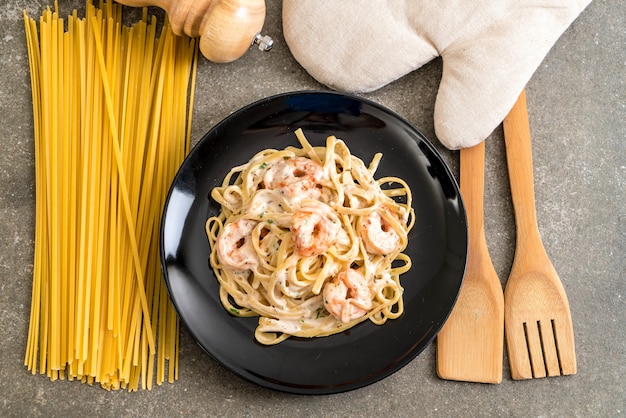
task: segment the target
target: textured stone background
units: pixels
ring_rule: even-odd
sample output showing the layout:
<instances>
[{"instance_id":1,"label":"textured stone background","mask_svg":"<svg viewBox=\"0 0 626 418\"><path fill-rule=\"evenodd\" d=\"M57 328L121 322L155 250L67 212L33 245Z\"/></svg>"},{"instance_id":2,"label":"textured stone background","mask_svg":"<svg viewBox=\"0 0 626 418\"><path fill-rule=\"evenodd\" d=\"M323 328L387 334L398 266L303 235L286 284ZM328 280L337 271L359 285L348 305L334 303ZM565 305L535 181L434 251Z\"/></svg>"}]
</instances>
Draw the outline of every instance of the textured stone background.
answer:
<instances>
[{"instance_id":1,"label":"textured stone background","mask_svg":"<svg viewBox=\"0 0 626 418\"><path fill-rule=\"evenodd\" d=\"M527 89L533 143L538 220L544 243L569 296L577 343L578 375L519 382L511 380L506 357L503 383L496 386L443 381L436 376L434 343L399 372L375 384L352 392L329 396L296 396L265 390L235 376L216 363L195 344L184 329L181 336L180 379L175 383L136 393L112 392L74 382L51 382L39 375L33 376L22 366L29 319L34 231L34 167L31 95L22 11L38 17L48 1L0 0L0 279L0 416L359 416L368 415L415 416L625 416L626 410L625 380L626 376L625 274L626 244L626 9L622 0L595 0L557 42L531 80ZM264 97L285 91L323 89L294 61L282 38L280 1L269 0L265 31L277 41L271 53L250 52L233 64L219 65L202 60L199 66L193 132L194 142L224 117L243 106ZM514 253L515 230L507 176L502 131L499 127L487 140L485 215L486 235L494 264L504 285ZM458 175L458 152L447 151L436 141L431 118L441 71L441 61L436 61L365 97L385 105L409 120L434 142L454 171ZM84 7L83 1L67 1L62 4L62 15Z\"/></svg>"}]
</instances>

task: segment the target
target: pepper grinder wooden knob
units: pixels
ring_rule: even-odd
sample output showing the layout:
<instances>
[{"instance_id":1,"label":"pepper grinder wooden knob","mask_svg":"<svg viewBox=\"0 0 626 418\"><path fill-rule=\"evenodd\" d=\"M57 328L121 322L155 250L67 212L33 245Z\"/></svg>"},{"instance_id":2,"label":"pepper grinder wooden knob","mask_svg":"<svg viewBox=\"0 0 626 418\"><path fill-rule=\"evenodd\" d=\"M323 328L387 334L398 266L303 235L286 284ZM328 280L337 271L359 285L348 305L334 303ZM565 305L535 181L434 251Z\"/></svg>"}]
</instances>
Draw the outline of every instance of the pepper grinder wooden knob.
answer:
<instances>
[{"instance_id":1,"label":"pepper grinder wooden knob","mask_svg":"<svg viewBox=\"0 0 626 418\"><path fill-rule=\"evenodd\" d=\"M136 7L156 6L166 11L174 33L178 35L186 34L191 37L200 37L200 51L209 60L220 63L232 62L240 57L255 43L259 45L259 49L268 50L272 47L271 38L261 36L260 32L264 23L266 10L265 0L116 0L124 5Z\"/></svg>"}]
</instances>

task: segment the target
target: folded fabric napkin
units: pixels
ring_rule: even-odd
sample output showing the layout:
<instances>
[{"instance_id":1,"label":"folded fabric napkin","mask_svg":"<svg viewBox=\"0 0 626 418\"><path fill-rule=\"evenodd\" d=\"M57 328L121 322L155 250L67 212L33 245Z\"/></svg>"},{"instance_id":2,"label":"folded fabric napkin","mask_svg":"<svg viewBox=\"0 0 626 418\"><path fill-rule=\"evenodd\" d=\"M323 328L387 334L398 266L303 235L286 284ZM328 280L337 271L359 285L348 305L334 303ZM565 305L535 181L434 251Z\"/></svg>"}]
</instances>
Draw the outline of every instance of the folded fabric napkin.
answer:
<instances>
[{"instance_id":1,"label":"folded fabric napkin","mask_svg":"<svg viewBox=\"0 0 626 418\"><path fill-rule=\"evenodd\" d=\"M315 79L333 89L356 93L373 91L420 67L438 56L442 57L443 71L435 105L434 121L436 136L447 148L456 149L472 146L482 141L500 124L539 65L558 38L591 0L466 0L425 1L413 0L283 0L283 26L285 39L294 57Z\"/></svg>"}]
</instances>

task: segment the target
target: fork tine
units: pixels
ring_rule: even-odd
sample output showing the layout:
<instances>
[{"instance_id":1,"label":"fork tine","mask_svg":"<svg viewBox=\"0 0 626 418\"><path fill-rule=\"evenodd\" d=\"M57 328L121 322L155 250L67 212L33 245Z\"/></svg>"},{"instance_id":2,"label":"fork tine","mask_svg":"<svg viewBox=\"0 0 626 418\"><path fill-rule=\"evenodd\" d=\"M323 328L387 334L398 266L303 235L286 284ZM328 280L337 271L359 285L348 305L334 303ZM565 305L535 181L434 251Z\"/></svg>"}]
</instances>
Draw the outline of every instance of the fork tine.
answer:
<instances>
[{"instance_id":1,"label":"fork tine","mask_svg":"<svg viewBox=\"0 0 626 418\"><path fill-rule=\"evenodd\" d=\"M553 324L551 320L543 320L539 322L543 351L543 356L548 376L556 376L560 375L560 368L555 339L553 331Z\"/></svg>"},{"instance_id":2,"label":"fork tine","mask_svg":"<svg viewBox=\"0 0 626 418\"><path fill-rule=\"evenodd\" d=\"M532 379L532 372L529 355L528 354L526 337L523 323L513 323L509 321L506 332L506 341L507 345L512 377L515 380Z\"/></svg>"},{"instance_id":3,"label":"fork tine","mask_svg":"<svg viewBox=\"0 0 626 418\"><path fill-rule=\"evenodd\" d=\"M539 331L539 327L538 322L526 322L524 325L530 359L532 367L533 376L536 378L546 377L546 373Z\"/></svg>"},{"instance_id":4,"label":"fork tine","mask_svg":"<svg viewBox=\"0 0 626 418\"><path fill-rule=\"evenodd\" d=\"M576 374L577 369L576 362L573 328L571 318L570 316L562 318L556 318L553 322L553 329L555 334L555 338L558 349L559 358L561 366L561 373L564 375L569 375Z\"/></svg>"}]
</instances>

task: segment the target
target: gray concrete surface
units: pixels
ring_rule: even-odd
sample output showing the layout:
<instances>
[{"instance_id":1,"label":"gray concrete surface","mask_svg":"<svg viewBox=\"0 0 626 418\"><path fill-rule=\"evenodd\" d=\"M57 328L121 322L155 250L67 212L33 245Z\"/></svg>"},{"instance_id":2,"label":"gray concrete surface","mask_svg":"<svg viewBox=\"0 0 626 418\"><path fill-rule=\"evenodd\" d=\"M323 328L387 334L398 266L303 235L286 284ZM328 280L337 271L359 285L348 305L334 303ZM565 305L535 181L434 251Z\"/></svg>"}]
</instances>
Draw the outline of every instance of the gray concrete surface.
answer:
<instances>
[{"instance_id":1,"label":"gray concrete surface","mask_svg":"<svg viewBox=\"0 0 626 418\"><path fill-rule=\"evenodd\" d=\"M439 380L435 371L435 345L431 346L399 372L371 386L341 394L326 396L297 396L266 390L236 377L205 355L184 329L181 336L180 377L176 383L134 393L105 391L99 387L64 381L51 382L44 377L30 374L23 365L29 317L34 233L34 169L32 112L27 57L21 11L25 8L34 17L51 1L0 0L0 301L0 416L232 416L529 416L596 417L626 416L626 327L625 323L626 275L626 8L622 0L595 0L557 42L528 85L528 101L533 139L538 218L543 241L570 298L577 348L578 373L573 376L524 381L512 381L506 357L503 383L495 386ZM281 1L269 0L265 30L276 39L276 48L266 55L253 50L231 65L216 65L203 60L199 67L193 134L194 142L224 117L250 102L279 92L321 88L292 58L281 37ZM504 283L509 273L514 249L514 226L501 127L488 138L485 207L487 240L496 269ZM458 153L445 150L436 140L431 117L441 72L441 61L435 61L366 97L397 111L432 139L454 171L458 174ZM72 4L82 8L83 1L62 2L66 14Z\"/></svg>"}]
</instances>

